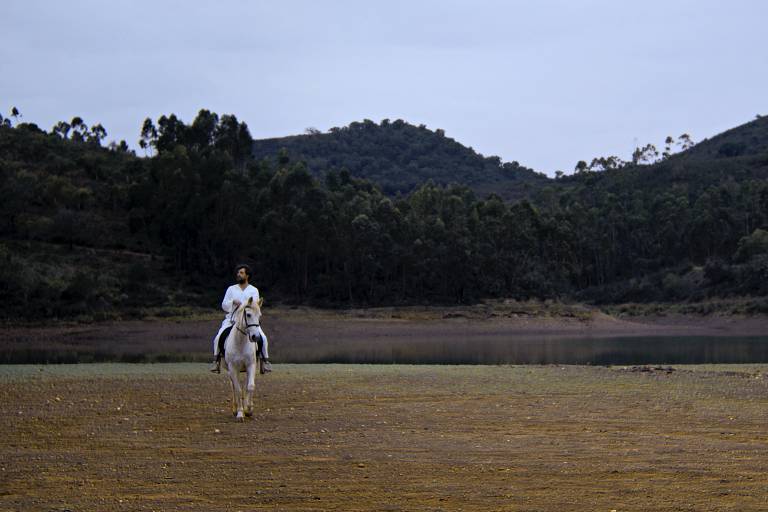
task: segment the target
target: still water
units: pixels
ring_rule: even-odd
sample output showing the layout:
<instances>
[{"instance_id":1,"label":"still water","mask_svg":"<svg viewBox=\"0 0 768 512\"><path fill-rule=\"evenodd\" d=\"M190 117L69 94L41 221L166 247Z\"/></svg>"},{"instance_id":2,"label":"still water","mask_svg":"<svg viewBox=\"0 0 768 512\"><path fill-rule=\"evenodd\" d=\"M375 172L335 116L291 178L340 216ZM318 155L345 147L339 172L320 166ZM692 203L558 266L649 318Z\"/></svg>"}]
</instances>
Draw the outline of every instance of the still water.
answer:
<instances>
[{"instance_id":1,"label":"still water","mask_svg":"<svg viewBox=\"0 0 768 512\"><path fill-rule=\"evenodd\" d=\"M281 362L300 363L448 364L578 364L604 365L768 363L768 336L746 337L658 337L580 338L573 339L561 338L549 339L541 337L528 339L471 339L449 342L438 339L422 339L416 342L391 341L382 343L338 343L328 342L287 347L280 358Z\"/></svg>"}]
</instances>

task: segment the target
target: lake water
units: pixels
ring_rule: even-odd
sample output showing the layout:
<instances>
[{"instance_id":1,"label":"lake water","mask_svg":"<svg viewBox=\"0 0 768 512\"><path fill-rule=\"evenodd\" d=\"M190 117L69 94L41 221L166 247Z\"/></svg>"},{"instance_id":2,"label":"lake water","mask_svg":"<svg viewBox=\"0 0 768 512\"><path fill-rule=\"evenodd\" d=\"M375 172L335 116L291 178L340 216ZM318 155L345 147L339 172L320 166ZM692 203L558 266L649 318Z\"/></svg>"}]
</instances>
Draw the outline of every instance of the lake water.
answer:
<instances>
[{"instance_id":1,"label":"lake water","mask_svg":"<svg viewBox=\"0 0 768 512\"><path fill-rule=\"evenodd\" d=\"M281 347L280 362L297 363L456 364L555 364L628 365L657 364L715 364L768 363L768 336L746 337L693 337L642 337L555 339L540 338L503 340L478 338L449 343L438 339L423 339L413 342L392 341L380 343L348 342L337 344L330 342Z\"/></svg>"},{"instance_id":2,"label":"lake water","mask_svg":"<svg viewBox=\"0 0 768 512\"><path fill-rule=\"evenodd\" d=\"M654 337L577 338L536 336L522 337L495 333L490 335L454 334L449 337L426 336L415 333L407 337L390 337L362 336L340 339L309 337L282 340L273 344L271 351L274 363L440 364L564 364L589 365L698 364L729 364L768 363L768 336L736 337L704 337L698 336ZM152 343L102 343L73 346L63 343L52 343L46 346L29 347L22 343L0 348L0 363L65 363L118 362L137 363L150 362L211 361L206 340L200 343L190 340L177 344L159 341Z\"/></svg>"}]
</instances>

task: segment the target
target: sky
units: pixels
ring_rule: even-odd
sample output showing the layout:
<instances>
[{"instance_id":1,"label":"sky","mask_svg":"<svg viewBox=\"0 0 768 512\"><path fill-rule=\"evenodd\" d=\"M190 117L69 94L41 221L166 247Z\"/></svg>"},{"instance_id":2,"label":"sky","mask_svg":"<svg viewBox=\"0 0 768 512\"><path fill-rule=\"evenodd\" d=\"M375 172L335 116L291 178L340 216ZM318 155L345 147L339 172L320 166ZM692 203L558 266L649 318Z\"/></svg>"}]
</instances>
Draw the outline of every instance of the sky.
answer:
<instances>
[{"instance_id":1,"label":"sky","mask_svg":"<svg viewBox=\"0 0 768 512\"><path fill-rule=\"evenodd\" d=\"M487 156L496 155L553 176L556 169L571 173L577 161L612 154L628 160L634 148L652 142L661 148L665 137L689 133L696 142L768 113L768 2L761 0L569 0L408 0L161 1L1 0L0 5L0 111L5 117L15 105L26 120L48 130L57 122L79 116L89 125L100 123L108 130L107 141L124 139L136 149L142 120L173 113L189 124L202 107L247 122L254 139L300 134L310 127L324 130L362 120L400 119L445 131L447 136Z\"/></svg>"}]
</instances>

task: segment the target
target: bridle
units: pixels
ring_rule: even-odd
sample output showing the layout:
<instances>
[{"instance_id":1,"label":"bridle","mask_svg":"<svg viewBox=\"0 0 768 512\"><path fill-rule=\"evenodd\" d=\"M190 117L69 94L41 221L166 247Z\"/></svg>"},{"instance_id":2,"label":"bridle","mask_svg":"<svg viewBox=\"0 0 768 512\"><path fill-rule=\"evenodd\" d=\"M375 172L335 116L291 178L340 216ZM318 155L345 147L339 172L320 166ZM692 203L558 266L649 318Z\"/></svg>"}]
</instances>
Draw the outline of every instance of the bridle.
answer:
<instances>
[{"instance_id":1,"label":"bridle","mask_svg":"<svg viewBox=\"0 0 768 512\"><path fill-rule=\"evenodd\" d=\"M234 325L237 330L242 334L248 337L247 329L254 327L260 327L260 323L249 324L245 313L247 309L254 309L249 306L245 306L243 309L243 317L245 324L245 330L241 329L237 322Z\"/></svg>"}]
</instances>

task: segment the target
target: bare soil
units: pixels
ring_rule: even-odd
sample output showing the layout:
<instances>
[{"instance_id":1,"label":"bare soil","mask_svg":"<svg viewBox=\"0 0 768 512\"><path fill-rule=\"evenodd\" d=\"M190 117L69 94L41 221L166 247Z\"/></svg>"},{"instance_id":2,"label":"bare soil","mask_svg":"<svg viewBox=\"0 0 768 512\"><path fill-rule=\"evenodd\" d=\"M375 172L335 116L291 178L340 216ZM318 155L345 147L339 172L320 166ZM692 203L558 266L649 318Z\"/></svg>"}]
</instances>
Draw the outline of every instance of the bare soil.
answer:
<instances>
[{"instance_id":1,"label":"bare soil","mask_svg":"<svg viewBox=\"0 0 768 512\"><path fill-rule=\"evenodd\" d=\"M275 365L275 373L257 379L257 415L244 423L235 423L229 410L227 377L207 373L202 363L142 365L95 364L40 366L0 365L0 510L313 510L452 510L755 511L768 509L768 365L647 368L556 366L463 366Z\"/></svg>"}]
</instances>

